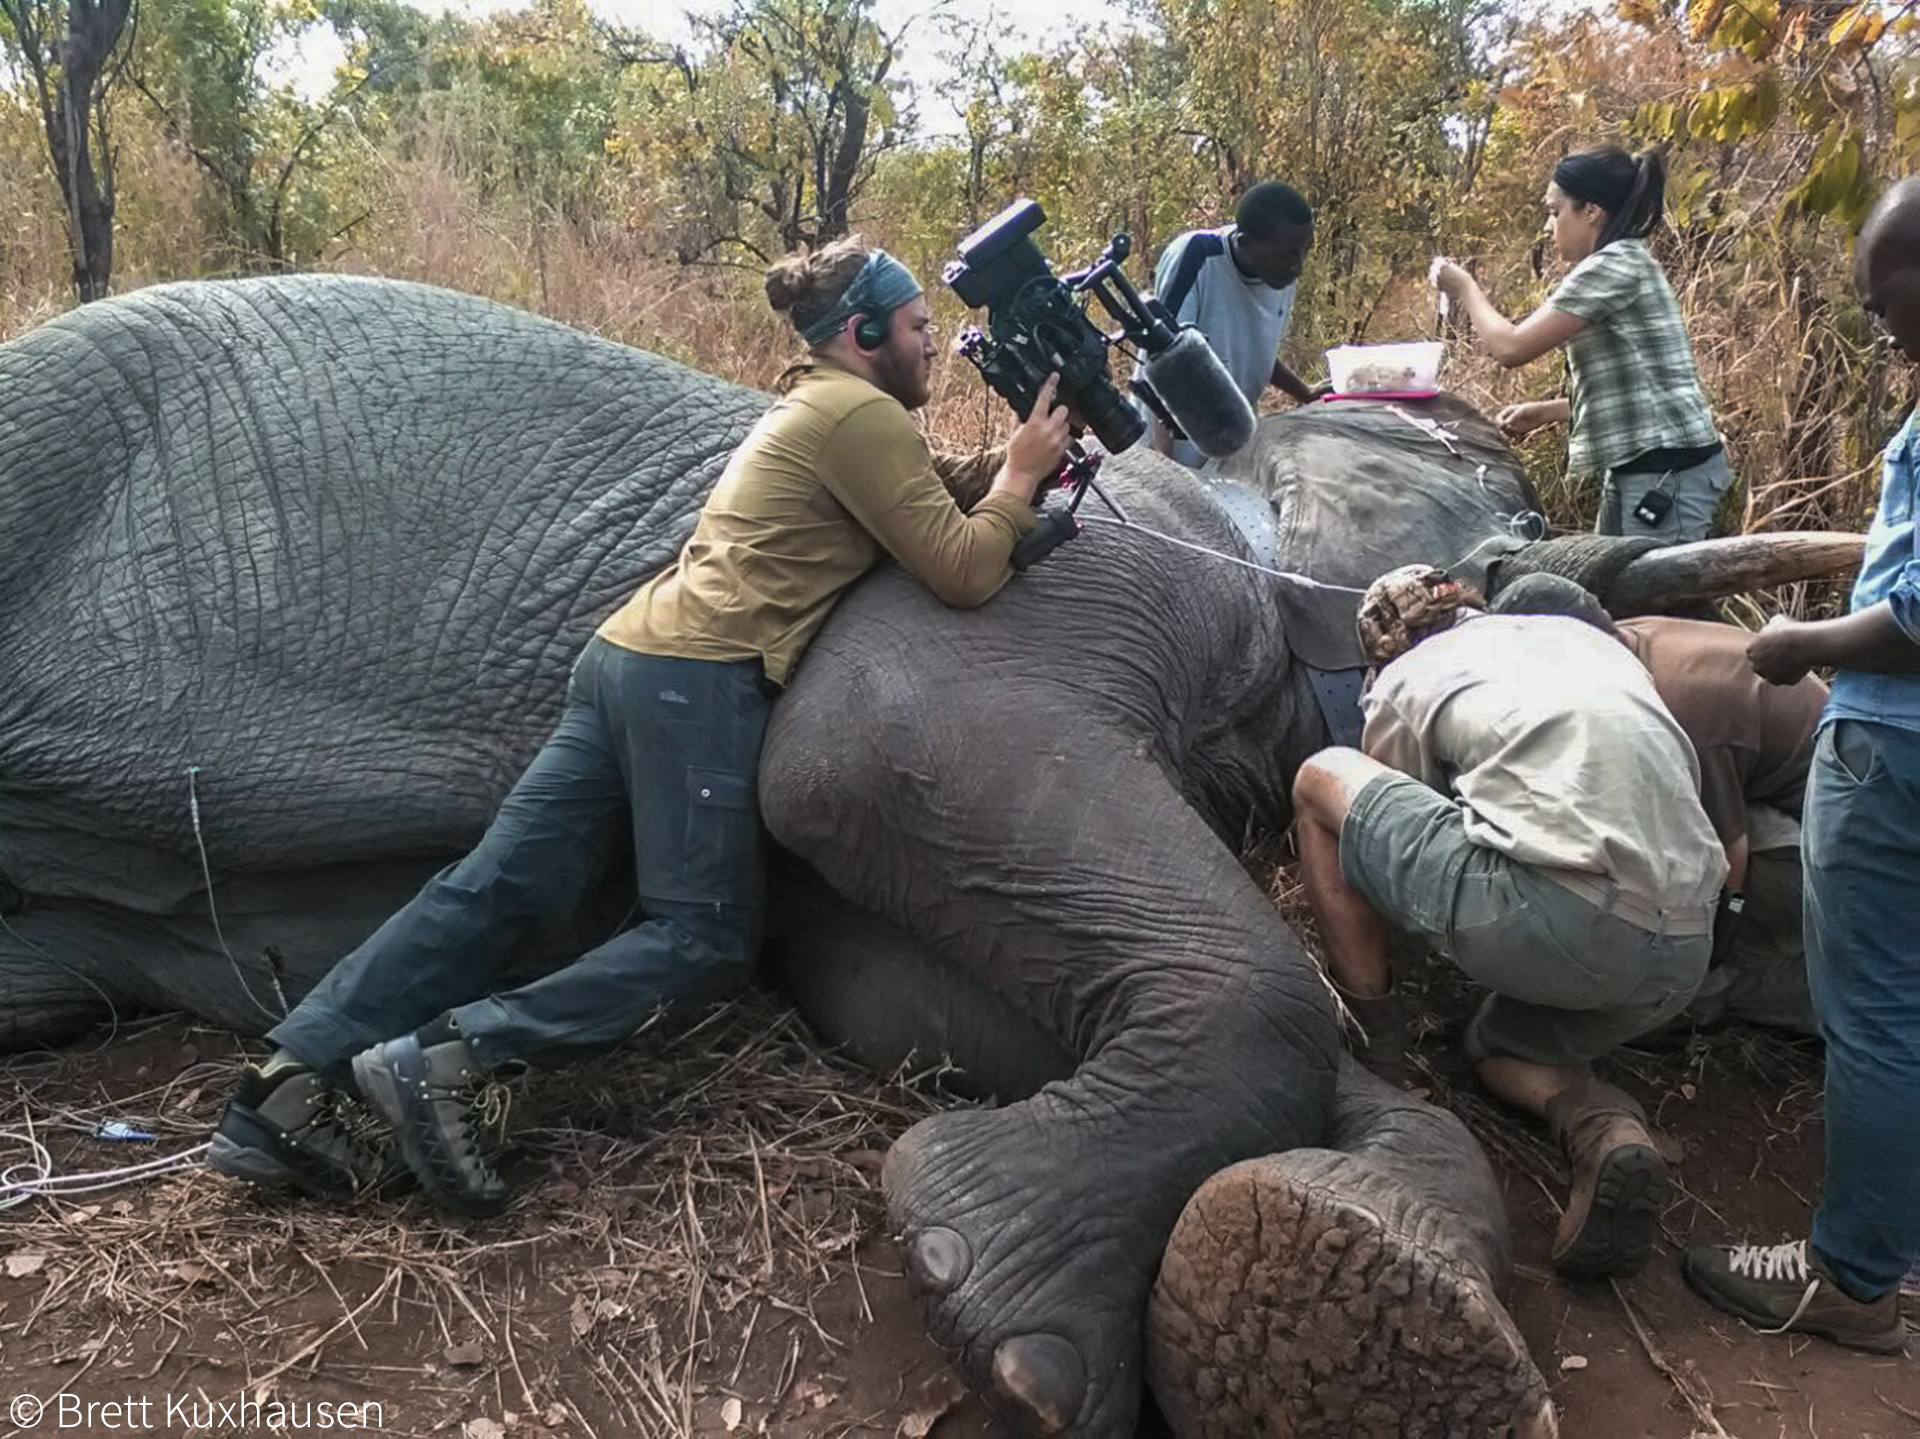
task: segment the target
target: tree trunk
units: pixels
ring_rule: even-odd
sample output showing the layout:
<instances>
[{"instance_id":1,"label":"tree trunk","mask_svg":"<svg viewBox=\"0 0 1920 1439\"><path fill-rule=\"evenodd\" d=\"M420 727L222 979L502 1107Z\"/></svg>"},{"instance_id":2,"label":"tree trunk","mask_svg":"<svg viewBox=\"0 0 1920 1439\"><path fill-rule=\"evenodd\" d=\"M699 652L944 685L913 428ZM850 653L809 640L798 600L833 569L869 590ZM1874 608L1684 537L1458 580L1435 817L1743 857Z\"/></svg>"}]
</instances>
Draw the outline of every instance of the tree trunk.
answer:
<instances>
[{"instance_id":1,"label":"tree trunk","mask_svg":"<svg viewBox=\"0 0 1920 1439\"><path fill-rule=\"evenodd\" d=\"M843 81L840 87L845 119L838 144L826 167L825 182L820 198L819 239L823 242L843 237L849 228L849 212L863 154L871 110L871 98Z\"/></svg>"},{"instance_id":2,"label":"tree trunk","mask_svg":"<svg viewBox=\"0 0 1920 1439\"><path fill-rule=\"evenodd\" d=\"M72 272L76 298L82 303L105 297L110 293L113 256L113 228L114 204L110 153L102 146L105 186L95 168L90 124L95 100L92 89L97 73L83 75L70 67L61 86L56 113L66 143L61 176L63 193L67 203L73 263Z\"/></svg>"},{"instance_id":3,"label":"tree trunk","mask_svg":"<svg viewBox=\"0 0 1920 1439\"><path fill-rule=\"evenodd\" d=\"M108 71L129 19L132 0L68 0L62 16L51 0L0 0L0 6L15 29L23 62L38 93L49 156L66 209L75 293L82 304L109 293L112 272L114 207L113 156L105 118L106 94L118 73ZM64 39L55 38L64 19Z\"/></svg>"}]
</instances>

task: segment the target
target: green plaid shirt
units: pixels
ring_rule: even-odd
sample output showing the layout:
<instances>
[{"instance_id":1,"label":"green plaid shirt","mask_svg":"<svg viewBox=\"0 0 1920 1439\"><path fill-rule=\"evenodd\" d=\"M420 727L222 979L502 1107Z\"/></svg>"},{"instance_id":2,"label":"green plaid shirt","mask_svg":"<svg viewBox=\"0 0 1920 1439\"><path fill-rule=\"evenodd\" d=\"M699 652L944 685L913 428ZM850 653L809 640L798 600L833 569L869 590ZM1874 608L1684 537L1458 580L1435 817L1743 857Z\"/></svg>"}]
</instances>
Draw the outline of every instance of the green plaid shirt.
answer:
<instances>
[{"instance_id":1,"label":"green plaid shirt","mask_svg":"<svg viewBox=\"0 0 1920 1439\"><path fill-rule=\"evenodd\" d=\"M1642 240L1624 239L1609 244L1575 265L1551 297L1552 307L1587 321L1588 325L1566 345L1571 385L1571 419L1568 469L1574 476L1593 477L1653 449L1709 447L1719 439L1676 299L1660 267Z\"/></svg>"}]
</instances>

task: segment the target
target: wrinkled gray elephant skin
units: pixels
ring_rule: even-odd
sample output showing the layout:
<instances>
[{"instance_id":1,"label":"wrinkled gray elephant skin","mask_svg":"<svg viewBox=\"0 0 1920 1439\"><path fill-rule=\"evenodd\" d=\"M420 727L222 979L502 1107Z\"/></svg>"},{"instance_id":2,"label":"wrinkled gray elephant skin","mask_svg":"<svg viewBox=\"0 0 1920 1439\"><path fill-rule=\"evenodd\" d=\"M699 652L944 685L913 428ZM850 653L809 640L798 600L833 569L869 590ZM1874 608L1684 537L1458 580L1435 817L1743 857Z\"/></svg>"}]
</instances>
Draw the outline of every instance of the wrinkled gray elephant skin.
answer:
<instances>
[{"instance_id":1,"label":"wrinkled gray elephant skin","mask_svg":"<svg viewBox=\"0 0 1920 1439\"><path fill-rule=\"evenodd\" d=\"M598 621L676 551L705 494L768 397L490 303L416 286L336 276L163 287L84 307L0 348L0 1045L44 1042L115 1011L172 1006L259 1033L432 871L469 847L556 717L568 665ZM1212 1383L1188 1290L1163 1282L1151 1367L1141 1339L1161 1253L1195 1191L1240 1162L1319 1145L1378 1176L1347 1185L1363 1208L1391 1182L1412 1188L1383 1214L1457 1214L1466 1201L1428 1186L1433 1156L1463 1153L1456 1125L1396 1120L1407 1104L1337 1098L1335 1018L1313 967L1234 855L1250 825L1286 823L1291 775L1327 737L1302 664L1353 664L1352 594L1289 583L1128 530L1096 525L979 611L947 611L897 569L883 567L845 597L776 709L763 758L762 806L776 838L830 884L845 922L788 930L777 943L811 1021L882 1060L905 1045L954 1048L1015 1102L931 1116L895 1146L884 1185L931 1328L1024 1429L1088 1435L1129 1433L1149 1367L1163 1386ZM1272 504L1281 562L1350 585L1404 561L1512 555L1505 521L1528 497L1497 436L1465 407L1434 406L1468 442L1450 446L1382 406L1271 418L1230 474ZM1134 452L1108 466L1107 483L1141 524L1238 555L1244 543L1201 478ZM1259 1185L1323 1226L1348 1223L1342 1179L1312 1164ZM919 1008L858 998L867 960L904 944L920 957ZM618 921L624 856L609 855L601 900L528 959L551 964ZM1402 1359L1380 1350L1372 1412L1415 1412ZM1395 1221L1391 1270L1418 1286L1434 1248ZM1307 1415L1286 1385L1257 1401L1267 1423L1339 1426L1339 1413ZM1612 558L1642 597L1669 591L1679 563ZM1235 1303L1278 1333L1290 1292L1268 1285ZM1534 1414L1523 1354L1493 1387ZM1494 1283L1487 1239L1457 1225L1453 1243ZM1482 1314L1481 1287L1433 1299L1435 1314ZM1482 1371L1502 1336L1468 1344ZM1228 1242L1213 1263L1255 1263Z\"/></svg>"},{"instance_id":2,"label":"wrinkled gray elephant skin","mask_svg":"<svg viewBox=\"0 0 1920 1439\"><path fill-rule=\"evenodd\" d=\"M71 313L0 348L0 872L15 899L0 931L0 1046L46 1040L118 1009L180 1007L255 1033L389 913L432 871L472 843L557 716L568 666L599 620L676 551L731 450L768 402L765 396L483 301L412 285L313 276L309 279L159 287ZM213 872L220 936L213 930L200 846ZM576 952L576 936L554 935L548 958Z\"/></svg>"}]
</instances>

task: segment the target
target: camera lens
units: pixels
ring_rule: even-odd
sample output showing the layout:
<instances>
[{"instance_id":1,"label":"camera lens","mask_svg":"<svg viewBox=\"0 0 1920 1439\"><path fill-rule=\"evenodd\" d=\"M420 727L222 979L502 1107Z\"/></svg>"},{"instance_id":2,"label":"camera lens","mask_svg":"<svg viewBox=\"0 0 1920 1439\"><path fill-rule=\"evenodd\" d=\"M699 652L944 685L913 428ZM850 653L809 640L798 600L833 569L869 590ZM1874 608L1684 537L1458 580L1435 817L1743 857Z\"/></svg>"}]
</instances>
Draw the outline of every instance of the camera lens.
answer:
<instances>
[{"instance_id":1,"label":"camera lens","mask_svg":"<svg viewBox=\"0 0 1920 1439\"><path fill-rule=\"evenodd\" d=\"M1104 448L1110 453L1119 454L1140 440L1145 433L1146 424L1136 408L1108 381L1102 377L1070 397Z\"/></svg>"}]
</instances>

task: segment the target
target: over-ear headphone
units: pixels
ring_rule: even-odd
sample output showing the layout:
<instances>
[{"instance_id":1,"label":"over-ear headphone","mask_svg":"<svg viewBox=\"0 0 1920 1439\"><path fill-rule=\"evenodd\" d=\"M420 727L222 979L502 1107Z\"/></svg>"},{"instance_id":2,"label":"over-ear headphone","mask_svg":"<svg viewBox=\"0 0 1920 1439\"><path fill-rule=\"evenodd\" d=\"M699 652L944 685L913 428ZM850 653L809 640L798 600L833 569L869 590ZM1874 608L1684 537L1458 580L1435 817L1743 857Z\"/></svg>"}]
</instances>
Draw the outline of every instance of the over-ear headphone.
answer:
<instances>
[{"instance_id":1,"label":"over-ear headphone","mask_svg":"<svg viewBox=\"0 0 1920 1439\"><path fill-rule=\"evenodd\" d=\"M890 311L881 311L874 313L859 313L853 332L853 337L857 347L863 351L871 352L881 347L886 341L889 331Z\"/></svg>"}]
</instances>

